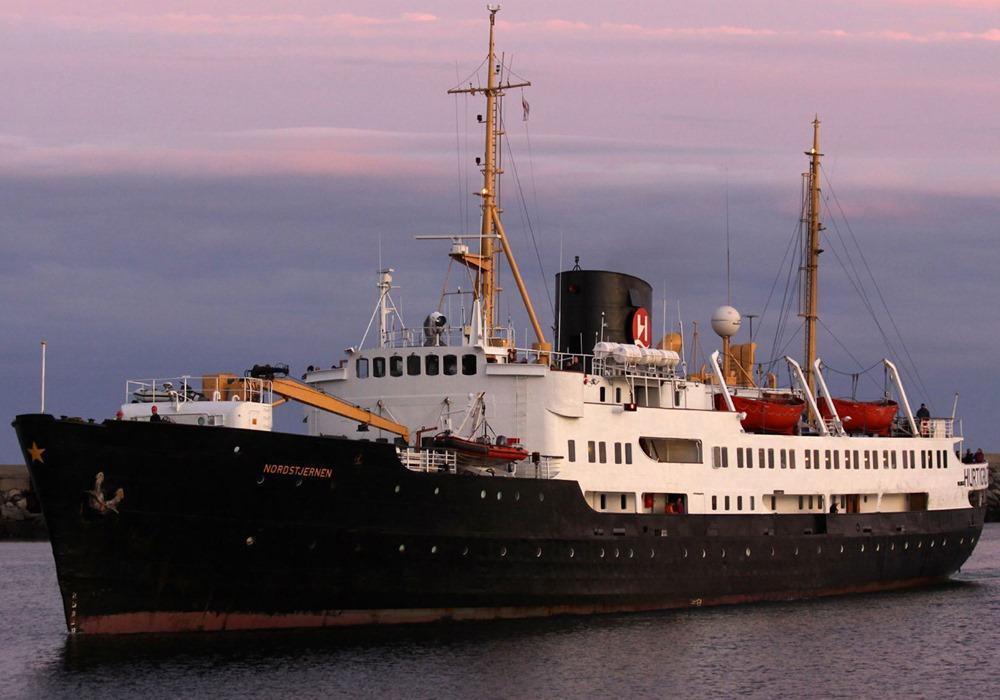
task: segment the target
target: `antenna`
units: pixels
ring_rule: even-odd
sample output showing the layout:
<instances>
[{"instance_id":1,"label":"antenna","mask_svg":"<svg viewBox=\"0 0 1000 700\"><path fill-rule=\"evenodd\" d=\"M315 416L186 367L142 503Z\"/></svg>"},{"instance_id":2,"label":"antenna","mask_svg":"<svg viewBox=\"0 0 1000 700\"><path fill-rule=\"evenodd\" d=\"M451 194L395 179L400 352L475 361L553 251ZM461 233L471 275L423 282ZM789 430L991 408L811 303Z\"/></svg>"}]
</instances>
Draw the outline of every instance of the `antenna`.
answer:
<instances>
[{"instance_id":1,"label":"antenna","mask_svg":"<svg viewBox=\"0 0 1000 700\"><path fill-rule=\"evenodd\" d=\"M45 413L45 400L46 378L46 357L47 341L43 339L41 342L41 392L40 413Z\"/></svg>"},{"instance_id":2,"label":"antenna","mask_svg":"<svg viewBox=\"0 0 1000 700\"><path fill-rule=\"evenodd\" d=\"M726 243L726 263L727 305L731 305L731 268L730 264L731 252L730 221L729 198L729 174L727 166L726 170L725 193L725 221Z\"/></svg>"}]
</instances>

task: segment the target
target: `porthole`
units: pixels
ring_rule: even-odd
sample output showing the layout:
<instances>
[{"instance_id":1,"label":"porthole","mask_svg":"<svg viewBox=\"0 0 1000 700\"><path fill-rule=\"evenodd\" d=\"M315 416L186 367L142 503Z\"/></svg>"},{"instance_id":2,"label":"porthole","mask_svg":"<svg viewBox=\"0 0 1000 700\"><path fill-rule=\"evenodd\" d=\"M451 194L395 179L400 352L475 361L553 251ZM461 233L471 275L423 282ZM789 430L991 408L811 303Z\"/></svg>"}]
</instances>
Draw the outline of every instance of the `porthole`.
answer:
<instances>
[{"instance_id":1,"label":"porthole","mask_svg":"<svg viewBox=\"0 0 1000 700\"><path fill-rule=\"evenodd\" d=\"M875 547L875 551L878 552L880 551L880 543L876 543Z\"/></svg>"},{"instance_id":2,"label":"porthole","mask_svg":"<svg viewBox=\"0 0 1000 700\"><path fill-rule=\"evenodd\" d=\"M655 556L655 550L651 549L649 554L650 558L654 558Z\"/></svg>"},{"instance_id":3,"label":"porthole","mask_svg":"<svg viewBox=\"0 0 1000 700\"><path fill-rule=\"evenodd\" d=\"M295 487L299 487L303 484L303 479L299 476L294 483Z\"/></svg>"},{"instance_id":4,"label":"porthole","mask_svg":"<svg viewBox=\"0 0 1000 700\"><path fill-rule=\"evenodd\" d=\"M688 556L688 550L685 548L683 548L683 558L687 558Z\"/></svg>"},{"instance_id":5,"label":"porthole","mask_svg":"<svg viewBox=\"0 0 1000 700\"><path fill-rule=\"evenodd\" d=\"M922 541L918 541L917 546L918 549L922 549Z\"/></svg>"},{"instance_id":6,"label":"porthole","mask_svg":"<svg viewBox=\"0 0 1000 700\"><path fill-rule=\"evenodd\" d=\"M771 545L770 552L770 556L773 557L775 556L775 548L772 546Z\"/></svg>"},{"instance_id":7,"label":"porthole","mask_svg":"<svg viewBox=\"0 0 1000 700\"><path fill-rule=\"evenodd\" d=\"M822 546L820 545L818 545L816 549L817 555L822 554Z\"/></svg>"},{"instance_id":8,"label":"porthole","mask_svg":"<svg viewBox=\"0 0 1000 700\"><path fill-rule=\"evenodd\" d=\"M507 548L503 545L500 550L500 556L502 557L506 557L507 553Z\"/></svg>"},{"instance_id":9,"label":"porthole","mask_svg":"<svg viewBox=\"0 0 1000 700\"><path fill-rule=\"evenodd\" d=\"M237 455L240 451L240 447L239 446L235 446L233 449L233 453Z\"/></svg>"},{"instance_id":10,"label":"porthole","mask_svg":"<svg viewBox=\"0 0 1000 700\"><path fill-rule=\"evenodd\" d=\"M401 489L400 485L397 484L394 488L394 493L400 493Z\"/></svg>"},{"instance_id":11,"label":"porthole","mask_svg":"<svg viewBox=\"0 0 1000 700\"><path fill-rule=\"evenodd\" d=\"M844 546L840 544L839 551L842 555L843 554L845 550Z\"/></svg>"},{"instance_id":12,"label":"porthole","mask_svg":"<svg viewBox=\"0 0 1000 700\"><path fill-rule=\"evenodd\" d=\"M440 494L440 489L439 487L435 487L433 492L435 496Z\"/></svg>"},{"instance_id":13,"label":"porthole","mask_svg":"<svg viewBox=\"0 0 1000 700\"><path fill-rule=\"evenodd\" d=\"M438 546L434 545L430 548L430 553L432 554L436 554L437 552L437 547Z\"/></svg>"},{"instance_id":14,"label":"porthole","mask_svg":"<svg viewBox=\"0 0 1000 700\"><path fill-rule=\"evenodd\" d=\"M605 552L604 548L600 548L599 553L599 557L603 559L604 557L605 559Z\"/></svg>"},{"instance_id":15,"label":"porthole","mask_svg":"<svg viewBox=\"0 0 1000 700\"><path fill-rule=\"evenodd\" d=\"M520 499L520 494L516 490L514 498L515 501L519 501Z\"/></svg>"},{"instance_id":16,"label":"porthole","mask_svg":"<svg viewBox=\"0 0 1000 700\"><path fill-rule=\"evenodd\" d=\"M860 546L860 550L862 553L865 552L865 544L862 543Z\"/></svg>"},{"instance_id":17,"label":"porthole","mask_svg":"<svg viewBox=\"0 0 1000 700\"><path fill-rule=\"evenodd\" d=\"M745 550L745 554L748 559L751 555L751 551L750 547L747 547Z\"/></svg>"},{"instance_id":18,"label":"porthole","mask_svg":"<svg viewBox=\"0 0 1000 700\"><path fill-rule=\"evenodd\" d=\"M890 543L890 551L894 551L895 547L895 543L893 542L894 543Z\"/></svg>"},{"instance_id":19,"label":"porthole","mask_svg":"<svg viewBox=\"0 0 1000 700\"><path fill-rule=\"evenodd\" d=\"M462 551L462 553L461 553L463 557L468 555L469 553L469 547L467 546L465 546Z\"/></svg>"},{"instance_id":20,"label":"porthole","mask_svg":"<svg viewBox=\"0 0 1000 700\"><path fill-rule=\"evenodd\" d=\"M935 540L932 539L929 544L930 547L933 548L935 547Z\"/></svg>"},{"instance_id":21,"label":"porthole","mask_svg":"<svg viewBox=\"0 0 1000 700\"><path fill-rule=\"evenodd\" d=\"M721 558L724 559L726 558L726 552L725 548L722 548L721 551Z\"/></svg>"},{"instance_id":22,"label":"porthole","mask_svg":"<svg viewBox=\"0 0 1000 700\"><path fill-rule=\"evenodd\" d=\"M247 546L253 546L255 543L255 538L252 536L248 536L245 541Z\"/></svg>"},{"instance_id":23,"label":"porthole","mask_svg":"<svg viewBox=\"0 0 1000 700\"><path fill-rule=\"evenodd\" d=\"M575 554L575 550L572 548L570 548L569 551L569 556L570 558L574 558Z\"/></svg>"},{"instance_id":24,"label":"porthole","mask_svg":"<svg viewBox=\"0 0 1000 700\"><path fill-rule=\"evenodd\" d=\"M486 497L486 492L487 491L483 490L481 492L481 499L485 499Z\"/></svg>"},{"instance_id":25,"label":"porthole","mask_svg":"<svg viewBox=\"0 0 1000 700\"><path fill-rule=\"evenodd\" d=\"M544 501L544 495L543 493L539 493L539 502Z\"/></svg>"},{"instance_id":26,"label":"porthole","mask_svg":"<svg viewBox=\"0 0 1000 700\"><path fill-rule=\"evenodd\" d=\"M256 481L257 484L260 485L264 483L265 479L264 475L260 475Z\"/></svg>"},{"instance_id":27,"label":"porthole","mask_svg":"<svg viewBox=\"0 0 1000 700\"><path fill-rule=\"evenodd\" d=\"M614 553L615 558L619 558L620 556L620 550L617 548L615 548Z\"/></svg>"},{"instance_id":28,"label":"porthole","mask_svg":"<svg viewBox=\"0 0 1000 700\"><path fill-rule=\"evenodd\" d=\"M502 500L503 494L502 496L502 492L498 491L496 497L496 498L498 501Z\"/></svg>"},{"instance_id":29,"label":"porthole","mask_svg":"<svg viewBox=\"0 0 1000 700\"><path fill-rule=\"evenodd\" d=\"M797 546L794 550L794 556L798 556L799 554L799 550Z\"/></svg>"},{"instance_id":30,"label":"porthole","mask_svg":"<svg viewBox=\"0 0 1000 700\"><path fill-rule=\"evenodd\" d=\"M634 558L634 553L633 549L630 548L628 552L629 559Z\"/></svg>"},{"instance_id":31,"label":"porthole","mask_svg":"<svg viewBox=\"0 0 1000 700\"><path fill-rule=\"evenodd\" d=\"M909 544L908 542L904 542L903 549L906 550L909 548Z\"/></svg>"},{"instance_id":32,"label":"porthole","mask_svg":"<svg viewBox=\"0 0 1000 700\"><path fill-rule=\"evenodd\" d=\"M405 544L401 544L400 546L399 544L398 551L401 553L405 552L406 546L405 548Z\"/></svg>"},{"instance_id":33,"label":"porthole","mask_svg":"<svg viewBox=\"0 0 1000 700\"><path fill-rule=\"evenodd\" d=\"M701 555L703 559L707 557L707 552L704 548L703 550L702 548Z\"/></svg>"},{"instance_id":34,"label":"porthole","mask_svg":"<svg viewBox=\"0 0 1000 700\"><path fill-rule=\"evenodd\" d=\"M963 545L965 540L963 536L961 539L960 537L960 545Z\"/></svg>"},{"instance_id":35,"label":"porthole","mask_svg":"<svg viewBox=\"0 0 1000 700\"><path fill-rule=\"evenodd\" d=\"M539 546L536 550L536 558L540 558L542 555L542 548L540 547Z\"/></svg>"},{"instance_id":36,"label":"porthole","mask_svg":"<svg viewBox=\"0 0 1000 700\"><path fill-rule=\"evenodd\" d=\"M941 545L942 547L946 547L947 545L947 539L943 537Z\"/></svg>"}]
</instances>

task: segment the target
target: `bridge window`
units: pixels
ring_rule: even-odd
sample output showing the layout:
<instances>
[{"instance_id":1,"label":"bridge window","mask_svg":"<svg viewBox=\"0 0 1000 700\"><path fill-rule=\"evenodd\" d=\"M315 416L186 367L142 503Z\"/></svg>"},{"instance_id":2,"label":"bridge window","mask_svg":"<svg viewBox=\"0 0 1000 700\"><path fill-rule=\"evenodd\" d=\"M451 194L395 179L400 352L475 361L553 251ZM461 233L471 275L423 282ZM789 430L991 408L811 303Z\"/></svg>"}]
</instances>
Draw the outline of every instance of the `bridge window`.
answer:
<instances>
[{"instance_id":1,"label":"bridge window","mask_svg":"<svg viewBox=\"0 0 1000 700\"><path fill-rule=\"evenodd\" d=\"M891 461L891 468L896 470L897 466L897 454L894 450L890 453Z\"/></svg>"},{"instance_id":2,"label":"bridge window","mask_svg":"<svg viewBox=\"0 0 1000 700\"><path fill-rule=\"evenodd\" d=\"M616 386L615 391L615 402L619 404L622 402L622 395L621 388Z\"/></svg>"},{"instance_id":3,"label":"bridge window","mask_svg":"<svg viewBox=\"0 0 1000 700\"><path fill-rule=\"evenodd\" d=\"M711 507L713 511L717 510L717 496L713 494L711 501Z\"/></svg>"},{"instance_id":4,"label":"bridge window","mask_svg":"<svg viewBox=\"0 0 1000 700\"><path fill-rule=\"evenodd\" d=\"M789 469L796 469L796 463L795 450L789 450Z\"/></svg>"},{"instance_id":5,"label":"bridge window","mask_svg":"<svg viewBox=\"0 0 1000 700\"><path fill-rule=\"evenodd\" d=\"M407 368L407 375L412 376L420 375L421 371L421 360L420 355L412 354L407 357L406 370Z\"/></svg>"},{"instance_id":6,"label":"bridge window","mask_svg":"<svg viewBox=\"0 0 1000 700\"><path fill-rule=\"evenodd\" d=\"M840 469L840 452L834 449L833 454L833 467L836 471Z\"/></svg>"},{"instance_id":7,"label":"bridge window","mask_svg":"<svg viewBox=\"0 0 1000 700\"><path fill-rule=\"evenodd\" d=\"M640 437L639 442L641 448L646 455L655 461L670 463L702 463L702 442L698 440L676 438Z\"/></svg>"},{"instance_id":8,"label":"bridge window","mask_svg":"<svg viewBox=\"0 0 1000 700\"><path fill-rule=\"evenodd\" d=\"M397 354L390 357L389 367L390 369L390 375L394 377L398 377L403 375L403 358Z\"/></svg>"},{"instance_id":9,"label":"bridge window","mask_svg":"<svg viewBox=\"0 0 1000 700\"><path fill-rule=\"evenodd\" d=\"M576 458L575 445L575 440L568 440L568 460L571 462L575 462Z\"/></svg>"},{"instance_id":10,"label":"bridge window","mask_svg":"<svg viewBox=\"0 0 1000 700\"><path fill-rule=\"evenodd\" d=\"M462 375L475 375L477 372L477 360L475 354L465 354L462 358Z\"/></svg>"},{"instance_id":11,"label":"bridge window","mask_svg":"<svg viewBox=\"0 0 1000 700\"><path fill-rule=\"evenodd\" d=\"M737 464L737 468L744 468L744 455L743 448L737 448L736 450Z\"/></svg>"},{"instance_id":12,"label":"bridge window","mask_svg":"<svg viewBox=\"0 0 1000 700\"><path fill-rule=\"evenodd\" d=\"M596 441L588 441L588 462L593 463L596 461Z\"/></svg>"},{"instance_id":13,"label":"bridge window","mask_svg":"<svg viewBox=\"0 0 1000 700\"><path fill-rule=\"evenodd\" d=\"M765 448L758 448L758 468L765 468Z\"/></svg>"},{"instance_id":14,"label":"bridge window","mask_svg":"<svg viewBox=\"0 0 1000 700\"><path fill-rule=\"evenodd\" d=\"M625 443L625 464L632 464L632 443Z\"/></svg>"},{"instance_id":15,"label":"bridge window","mask_svg":"<svg viewBox=\"0 0 1000 700\"><path fill-rule=\"evenodd\" d=\"M827 470L831 469L831 450L825 450L824 453L825 467Z\"/></svg>"},{"instance_id":16,"label":"bridge window","mask_svg":"<svg viewBox=\"0 0 1000 700\"><path fill-rule=\"evenodd\" d=\"M356 374L357 378L361 379L369 377L369 360L366 358L358 358L356 362Z\"/></svg>"},{"instance_id":17,"label":"bridge window","mask_svg":"<svg viewBox=\"0 0 1000 700\"><path fill-rule=\"evenodd\" d=\"M775 456L773 448L768 448L768 468L773 469L775 466Z\"/></svg>"},{"instance_id":18,"label":"bridge window","mask_svg":"<svg viewBox=\"0 0 1000 700\"><path fill-rule=\"evenodd\" d=\"M430 354L425 357L425 374L429 376L435 376L439 374L440 368L440 358L438 355Z\"/></svg>"},{"instance_id":19,"label":"bridge window","mask_svg":"<svg viewBox=\"0 0 1000 700\"><path fill-rule=\"evenodd\" d=\"M384 357L374 357L372 360L372 373L374 377L384 377L386 370L386 361Z\"/></svg>"},{"instance_id":20,"label":"bridge window","mask_svg":"<svg viewBox=\"0 0 1000 700\"><path fill-rule=\"evenodd\" d=\"M602 386L602 387L599 388L599 401L603 404L606 400L606 388Z\"/></svg>"},{"instance_id":21,"label":"bridge window","mask_svg":"<svg viewBox=\"0 0 1000 700\"><path fill-rule=\"evenodd\" d=\"M622 446L620 442L614 442L614 460L616 464L622 464Z\"/></svg>"},{"instance_id":22,"label":"bridge window","mask_svg":"<svg viewBox=\"0 0 1000 700\"><path fill-rule=\"evenodd\" d=\"M746 448L746 468L753 468L753 448Z\"/></svg>"},{"instance_id":23,"label":"bridge window","mask_svg":"<svg viewBox=\"0 0 1000 700\"><path fill-rule=\"evenodd\" d=\"M607 462L607 453L606 442L600 440L599 445L599 462L603 464Z\"/></svg>"},{"instance_id":24,"label":"bridge window","mask_svg":"<svg viewBox=\"0 0 1000 700\"><path fill-rule=\"evenodd\" d=\"M743 497L741 496L737 496L737 510L742 511L743 509Z\"/></svg>"},{"instance_id":25,"label":"bridge window","mask_svg":"<svg viewBox=\"0 0 1000 700\"><path fill-rule=\"evenodd\" d=\"M724 498L724 509L727 511L731 510L730 509L730 496L726 495Z\"/></svg>"},{"instance_id":26,"label":"bridge window","mask_svg":"<svg viewBox=\"0 0 1000 700\"><path fill-rule=\"evenodd\" d=\"M443 373L446 375L456 375L458 371L458 361L456 355L445 355L443 359Z\"/></svg>"}]
</instances>

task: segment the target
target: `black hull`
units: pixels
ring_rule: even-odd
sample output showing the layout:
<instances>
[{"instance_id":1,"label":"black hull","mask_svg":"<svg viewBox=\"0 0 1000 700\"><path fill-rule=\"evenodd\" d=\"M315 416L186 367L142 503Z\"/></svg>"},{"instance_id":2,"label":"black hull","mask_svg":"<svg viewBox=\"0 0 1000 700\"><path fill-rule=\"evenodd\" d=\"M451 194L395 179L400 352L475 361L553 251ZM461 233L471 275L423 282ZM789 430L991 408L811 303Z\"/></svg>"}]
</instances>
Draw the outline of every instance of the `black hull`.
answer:
<instances>
[{"instance_id":1,"label":"black hull","mask_svg":"<svg viewBox=\"0 0 1000 700\"><path fill-rule=\"evenodd\" d=\"M660 609L759 600L788 599L908 587L941 580L956 572L972 552L983 526L983 509L857 515L648 515L596 513L586 505L576 482L412 472L403 467L389 444L221 428L111 421L95 424L24 414L14 422L48 526L70 633L111 633L342 625ZM95 492L97 473L105 478Z\"/></svg>"}]
</instances>

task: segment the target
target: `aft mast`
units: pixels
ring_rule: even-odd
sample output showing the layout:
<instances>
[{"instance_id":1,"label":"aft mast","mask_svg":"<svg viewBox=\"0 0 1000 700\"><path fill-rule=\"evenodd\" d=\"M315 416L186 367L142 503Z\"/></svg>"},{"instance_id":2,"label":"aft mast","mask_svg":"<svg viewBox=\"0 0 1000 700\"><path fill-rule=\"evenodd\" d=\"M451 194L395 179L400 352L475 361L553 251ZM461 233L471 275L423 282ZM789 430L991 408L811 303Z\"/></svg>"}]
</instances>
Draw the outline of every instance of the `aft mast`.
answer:
<instances>
[{"instance_id":1,"label":"aft mast","mask_svg":"<svg viewBox=\"0 0 1000 700\"><path fill-rule=\"evenodd\" d=\"M482 308L483 335L488 345L501 345L503 340L495 336L497 295L499 291L496 281L496 250L493 240L498 240L507 259L537 339L539 349L548 349L542 329L535 312L501 222L496 183L497 175L503 172L498 166L501 130L501 99L506 89L531 86L529 81L497 84L502 68L497 62L494 39L495 15L501 8L497 6L486 6L490 14L489 44L487 62L487 84L485 88L472 86L448 90L448 94L467 93L473 95L480 91L487 99L485 120L486 139L482 189L476 194L482 198L480 254L460 253L452 256L476 272L477 278L475 295Z\"/></svg>"},{"instance_id":2,"label":"aft mast","mask_svg":"<svg viewBox=\"0 0 1000 700\"><path fill-rule=\"evenodd\" d=\"M818 316L818 270L819 256L822 251L820 247L820 234L823 229L820 219L820 158L823 154L819 150L819 134L820 122L817 115L813 122L814 131L812 149L804 153L810 157L808 179L809 200L807 221L808 225L808 237L804 257L805 282L802 315L805 319L805 362L803 367L809 392L815 396L814 363L817 355L816 344L816 327Z\"/></svg>"}]
</instances>

